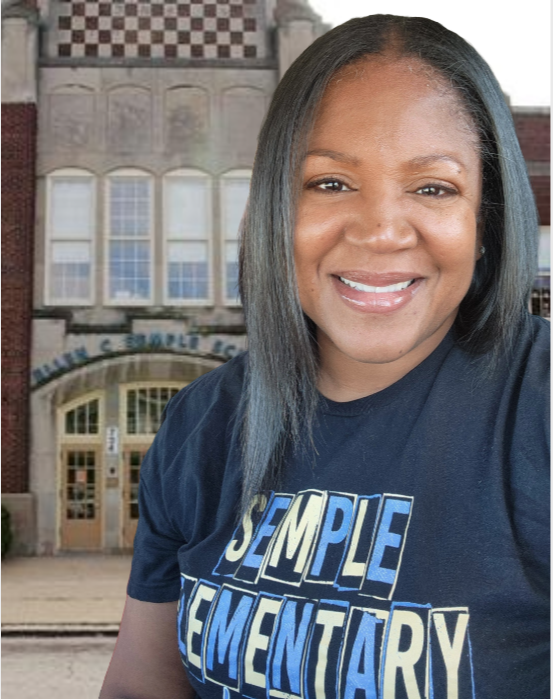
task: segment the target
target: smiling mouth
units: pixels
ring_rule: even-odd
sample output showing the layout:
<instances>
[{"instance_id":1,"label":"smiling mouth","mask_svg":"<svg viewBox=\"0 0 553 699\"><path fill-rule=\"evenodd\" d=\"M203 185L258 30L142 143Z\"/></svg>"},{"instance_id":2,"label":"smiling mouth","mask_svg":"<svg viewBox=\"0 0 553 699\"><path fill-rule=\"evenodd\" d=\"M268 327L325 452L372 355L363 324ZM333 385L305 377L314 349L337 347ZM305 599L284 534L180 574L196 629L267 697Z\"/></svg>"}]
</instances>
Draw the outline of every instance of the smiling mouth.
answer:
<instances>
[{"instance_id":1,"label":"smiling mouth","mask_svg":"<svg viewBox=\"0 0 553 699\"><path fill-rule=\"evenodd\" d=\"M375 293L379 294L384 293L390 293L402 291L412 285L417 280L413 279L386 286L379 287L366 285L361 283L352 281L344 277L339 276L338 279L343 283L355 290L362 292Z\"/></svg>"}]
</instances>

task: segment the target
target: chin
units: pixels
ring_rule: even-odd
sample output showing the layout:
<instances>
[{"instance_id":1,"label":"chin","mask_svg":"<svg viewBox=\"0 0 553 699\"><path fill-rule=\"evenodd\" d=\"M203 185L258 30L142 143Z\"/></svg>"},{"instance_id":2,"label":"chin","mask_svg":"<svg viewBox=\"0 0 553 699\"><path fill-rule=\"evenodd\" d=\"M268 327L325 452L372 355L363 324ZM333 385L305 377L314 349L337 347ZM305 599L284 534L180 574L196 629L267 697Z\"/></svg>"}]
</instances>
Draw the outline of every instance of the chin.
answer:
<instances>
[{"instance_id":1,"label":"chin","mask_svg":"<svg viewBox=\"0 0 553 699\"><path fill-rule=\"evenodd\" d=\"M416 340L412 338L399 340L395 339L391 339L376 343L372 337L363 342L356 338L355 341L337 344L335 343L339 351L353 360L362 363L386 364L399 359L403 356L407 354L419 344Z\"/></svg>"}]
</instances>

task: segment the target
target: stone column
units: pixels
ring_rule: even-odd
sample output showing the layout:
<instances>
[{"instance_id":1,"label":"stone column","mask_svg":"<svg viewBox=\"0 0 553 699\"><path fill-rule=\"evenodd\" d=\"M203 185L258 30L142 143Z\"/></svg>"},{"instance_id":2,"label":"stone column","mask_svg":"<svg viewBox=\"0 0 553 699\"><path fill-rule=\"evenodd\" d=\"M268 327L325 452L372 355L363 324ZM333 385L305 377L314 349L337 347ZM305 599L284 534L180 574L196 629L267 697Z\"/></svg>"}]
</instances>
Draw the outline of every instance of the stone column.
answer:
<instances>
[{"instance_id":1,"label":"stone column","mask_svg":"<svg viewBox=\"0 0 553 699\"><path fill-rule=\"evenodd\" d=\"M279 67L279 78L281 78L289 67L304 50L317 38L330 29L313 10L305 0L278 0L274 14L277 27L277 43Z\"/></svg>"}]
</instances>

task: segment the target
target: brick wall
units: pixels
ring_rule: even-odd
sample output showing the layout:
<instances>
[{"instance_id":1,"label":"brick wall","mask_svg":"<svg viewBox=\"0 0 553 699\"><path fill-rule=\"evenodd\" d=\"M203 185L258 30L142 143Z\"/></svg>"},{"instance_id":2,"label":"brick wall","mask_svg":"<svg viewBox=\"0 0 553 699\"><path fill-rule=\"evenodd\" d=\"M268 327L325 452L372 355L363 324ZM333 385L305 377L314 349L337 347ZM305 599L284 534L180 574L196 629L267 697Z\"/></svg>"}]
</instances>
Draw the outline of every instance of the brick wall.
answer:
<instances>
[{"instance_id":1,"label":"brick wall","mask_svg":"<svg viewBox=\"0 0 553 699\"><path fill-rule=\"evenodd\" d=\"M550 176L530 176L530 180L531 184L537 204L540 225L546 226L550 225Z\"/></svg>"},{"instance_id":2,"label":"brick wall","mask_svg":"<svg viewBox=\"0 0 553 699\"><path fill-rule=\"evenodd\" d=\"M531 161L550 162L550 116L547 114L515 113L513 117L517 134L522 151L526 160Z\"/></svg>"},{"instance_id":3,"label":"brick wall","mask_svg":"<svg viewBox=\"0 0 553 699\"><path fill-rule=\"evenodd\" d=\"M34 213L35 199L36 119L36 106L32 104L2 104L2 211L1 215L2 233L1 249L2 289L2 410L2 493L27 493L29 486L28 464L29 444L29 378L30 368Z\"/></svg>"},{"instance_id":4,"label":"brick wall","mask_svg":"<svg viewBox=\"0 0 553 699\"><path fill-rule=\"evenodd\" d=\"M522 152L529 166L531 183L536 199L541 225L550 225L550 176L545 174L533 174L532 164L546 164L550 162L550 114L518 113L514 112L513 116L516 130Z\"/></svg>"}]
</instances>

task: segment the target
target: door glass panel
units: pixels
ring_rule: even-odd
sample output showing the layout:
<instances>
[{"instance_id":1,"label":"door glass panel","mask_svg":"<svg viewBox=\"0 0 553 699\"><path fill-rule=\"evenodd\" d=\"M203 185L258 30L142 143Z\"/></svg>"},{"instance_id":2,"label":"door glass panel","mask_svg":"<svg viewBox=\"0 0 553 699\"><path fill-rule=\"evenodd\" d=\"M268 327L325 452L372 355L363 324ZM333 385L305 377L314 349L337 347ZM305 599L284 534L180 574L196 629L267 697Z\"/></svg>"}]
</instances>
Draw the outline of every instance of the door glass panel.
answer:
<instances>
[{"instance_id":1,"label":"door glass panel","mask_svg":"<svg viewBox=\"0 0 553 699\"><path fill-rule=\"evenodd\" d=\"M129 455L129 471L128 476L129 480L128 489L129 494L128 513L129 519L134 520L138 520L138 492L140 468L145 452L141 451L131 451Z\"/></svg>"},{"instance_id":2,"label":"door glass panel","mask_svg":"<svg viewBox=\"0 0 553 699\"><path fill-rule=\"evenodd\" d=\"M95 475L96 463L96 455L94 451L74 451L67 452L66 469L66 496L67 500L66 509L66 519L79 519L83 520L94 519L96 515L95 499L96 493Z\"/></svg>"}]
</instances>

